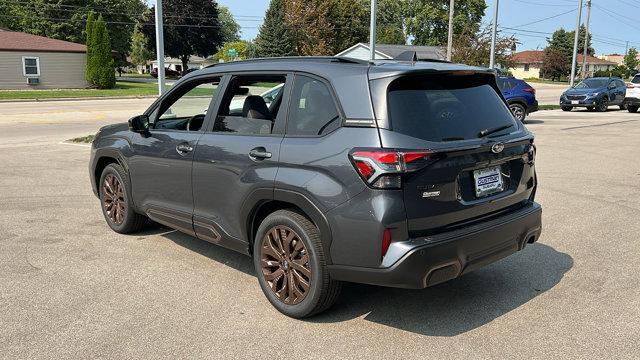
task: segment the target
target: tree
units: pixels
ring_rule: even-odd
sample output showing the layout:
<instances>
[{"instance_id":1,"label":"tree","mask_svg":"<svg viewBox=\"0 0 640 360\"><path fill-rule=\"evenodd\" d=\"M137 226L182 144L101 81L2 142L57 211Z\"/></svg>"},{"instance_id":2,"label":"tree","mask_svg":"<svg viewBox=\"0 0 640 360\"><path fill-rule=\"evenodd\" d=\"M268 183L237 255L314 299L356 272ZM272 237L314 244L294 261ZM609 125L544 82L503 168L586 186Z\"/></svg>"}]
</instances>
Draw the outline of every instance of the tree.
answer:
<instances>
[{"instance_id":1,"label":"tree","mask_svg":"<svg viewBox=\"0 0 640 360\"><path fill-rule=\"evenodd\" d=\"M585 40L586 29L584 25L581 25L580 27L578 39L578 54L584 54L584 38ZM590 33L588 37L587 52L588 55L594 55L595 51L592 45L592 37ZM567 36L570 41L571 51L573 50L573 46L575 34L575 30L573 31L567 32Z\"/></svg>"},{"instance_id":2,"label":"tree","mask_svg":"<svg viewBox=\"0 0 640 360\"><path fill-rule=\"evenodd\" d=\"M250 43L247 41L241 41L229 42L225 43L221 50L215 55L215 58L220 59L226 62L237 60L243 60L249 58L250 56L249 52L250 48ZM229 56L229 50L234 48L236 52L236 56L233 57Z\"/></svg>"},{"instance_id":3,"label":"tree","mask_svg":"<svg viewBox=\"0 0 640 360\"><path fill-rule=\"evenodd\" d=\"M270 57L293 56L298 54L295 47L291 29L285 22L285 13L284 0L271 0L269 7L266 12L263 24L260 27L258 35L255 41L255 46L256 56L261 57Z\"/></svg>"},{"instance_id":4,"label":"tree","mask_svg":"<svg viewBox=\"0 0 640 360\"><path fill-rule=\"evenodd\" d=\"M163 15L165 42L165 52L168 56L181 59L183 72L187 70L190 56L194 55L207 57L218 52L223 40L217 3L210 0L164 0L163 5ZM148 40L149 49L155 52L155 26L148 25L141 28ZM146 22L152 25L155 21L155 7L148 10Z\"/></svg>"},{"instance_id":5,"label":"tree","mask_svg":"<svg viewBox=\"0 0 640 360\"><path fill-rule=\"evenodd\" d=\"M406 31L413 39L413 45L443 45L447 44L449 15L449 2L440 0L409 0L399 2L407 4L404 6ZM455 2L454 21L454 37L464 32L476 32L479 30L481 21L487 6L485 0L459 0Z\"/></svg>"},{"instance_id":6,"label":"tree","mask_svg":"<svg viewBox=\"0 0 640 360\"><path fill-rule=\"evenodd\" d=\"M332 2L323 0L284 0L285 10L285 22L291 31L296 53L307 56L330 55L334 54L330 38L333 33L333 27L330 22L328 17Z\"/></svg>"},{"instance_id":7,"label":"tree","mask_svg":"<svg viewBox=\"0 0 640 360\"><path fill-rule=\"evenodd\" d=\"M86 9L95 9L97 13L102 14L112 40L112 48L122 59L129 52L131 36L135 22L145 10L146 6L142 0L58 0L54 1L44 0L0 0L0 26L14 31L19 31L52 38L79 43L84 43L86 38L85 26L88 14ZM10 14L11 16L3 17L2 14Z\"/></svg>"},{"instance_id":8,"label":"tree","mask_svg":"<svg viewBox=\"0 0 640 360\"><path fill-rule=\"evenodd\" d=\"M367 42L369 35L369 8L370 4L369 0L330 0L327 17L332 29L330 33L326 35L332 55L342 51L360 42Z\"/></svg>"},{"instance_id":9,"label":"tree","mask_svg":"<svg viewBox=\"0 0 640 360\"><path fill-rule=\"evenodd\" d=\"M92 65L96 67L94 83L98 88L104 89L113 88L115 85L115 79L114 62L112 54L111 42L108 30L102 16L99 16L91 32L94 39L91 45L93 47L92 52L93 61Z\"/></svg>"},{"instance_id":10,"label":"tree","mask_svg":"<svg viewBox=\"0 0 640 360\"><path fill-rule=\"evenodd\" d=\"M144 34L142 33L141 29L141 25L137 24L132 35L130 57L132 65L141 66L146 65L147 61L153 57L153 55L149 49L148 41Z\"/></svg>"},{"instance_id":11,"label":"tree","mask_svg":"<svg viewBox=\"0 0 640 360\"><path fill-rule=\"evenodd\" d=\"M240 40L240 25L236 21L228 8L224 6L219 6L219 20L221 28L221 33L223 43L231 42L235 42Z\"/></svg>"},{"instance_id":12,"label":"tree","mask_svg":"<svg viewBox=\"0 0 640 360\"><path fill-rule=\"evenodd\" d=\"M628 50L628 51L624 58L624 63L628 69L632 72L637 70L638 69L638 65L640 65L640 61L638 59L638 53L637 48L633 47ZM635 74L630 74L633 75Z\"/></svg>"},{"instance_id":13,"label":"tree","mask_svg":"<svg viewBox=\"0 0 640 360\"><path fill-rule=\"evenodd\" d=\"M85 79L91 84L95 83L96 73L96 68L94 64L93 50L95 46L95 38L93 35L94 31L95 15L94 11L90 11L87 16L86 28L85 30L86 38L85 42L87 49L86 56L85 75Z\"/></svg>"},{"instance_id":14,"label":"tree","mask_svg":"<svg viewBox=\"0 0 640 360\"><path fill-rule=\"evenodd\" d=\"M475 33L470 31L464 32L456 37L454 37L452 59L454 62L477 66L488 66L491 48L491 41L492 33L491 28L488 26ZM511 50L517 42L514 36L509 37L501 36L498 32L496 42L495 62L505 68L511 68L515 66L515 62L512 59Z\"/></svg>"},{"instance_id":15,"label":"tree","mask_svg":"<svg viewBox=\"0 0 640 360\"><path fill-rule=\"evenodd\" d=\"M571 66L573 47L573 39L570 35L571 33L566 32L562 27L553 33L551 38L548 41L548 45L544 52L543 62L541 68L541 77L550 78L553 80L568 76L571 70Z\"/></svg>"},{"instance_id":16,"label":"tree","mask_svg":"<svg viewBox=\"0 0 640 360\"><path fill-rule=\"evenodd\" d=\"M568 76L571 70L571 57L568 58L565 50L559 48L548 46L544 51L543 62L541 68L541 76L545 78L549 78L554 81L562 78Z\"/></svg>"}]
</instances>

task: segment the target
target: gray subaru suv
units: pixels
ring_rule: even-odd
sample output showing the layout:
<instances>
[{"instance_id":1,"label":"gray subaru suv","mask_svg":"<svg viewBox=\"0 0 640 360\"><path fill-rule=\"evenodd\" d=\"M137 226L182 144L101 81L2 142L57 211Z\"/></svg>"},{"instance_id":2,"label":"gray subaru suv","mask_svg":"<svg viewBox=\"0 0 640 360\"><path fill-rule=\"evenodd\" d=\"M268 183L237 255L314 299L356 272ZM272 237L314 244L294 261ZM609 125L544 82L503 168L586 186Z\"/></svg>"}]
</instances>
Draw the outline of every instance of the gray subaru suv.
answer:
<instances>
[{"instance_id":1,"label":"gray subaru suv","mask_svg":"<svg viewBox=\"0 0 640 360\"><path fill-rule=\"evenodd\" d=\"M541 233L541 206L534 202L537 182L534 166L536 152L533 135L513 117L490 70L441 62L363 61L344 58L311 57L249 60L215 65L184 77L140 115L125 124L102 127L93 143L90 164L91 181L108 225L119 234L140 230L149 220L252 257L259 283L270 304L288 316L299 318L315 315L333 305L344 281L405 288L423 288L450 280L511 254L536 241Z\"/></svg>"}]
</instances>

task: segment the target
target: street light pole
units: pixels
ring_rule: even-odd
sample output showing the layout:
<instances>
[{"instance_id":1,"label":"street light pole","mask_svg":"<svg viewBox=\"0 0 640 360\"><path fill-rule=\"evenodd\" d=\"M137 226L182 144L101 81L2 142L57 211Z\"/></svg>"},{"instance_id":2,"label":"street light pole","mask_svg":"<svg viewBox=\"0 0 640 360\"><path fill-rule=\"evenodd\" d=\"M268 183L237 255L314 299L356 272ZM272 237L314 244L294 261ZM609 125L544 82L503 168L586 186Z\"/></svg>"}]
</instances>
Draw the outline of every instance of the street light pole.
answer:
<instances>
[{"instance_id":1,"label":"street light pole","mask_svg":"<svg viewBox=\"0 0 640 360\"><path fill-rule=\"evenodd\" d=\"M587 72L586 65L586 61L588 53L588 44L589 32L589 28L591 9L591 0L587 0L587 10L586 29L584 43L583 54L583 58L581 70L581 75L583 79L586 78Z\"/></svg>"},{"instance_id":2,"label":"street light pole","mask_svg":"<svg viewBox=\"0 0 640 360\"><path fill-rule=\"evenodd\" d=\"M574 83L574 80L576 72L576 66L578 45L579 39L579 32L581 20L582 10L582 6L583 2L582 0L578 0L579 5L578 9L577 22L574 39L574 47L573 51L572 64L570 80L570 87L573 87Z\"/></svg>"},{"instance_id":3,"label":"street light pole","mask_svg":"<svg viewBox=\"0 0 640 360\"><path fill-rule=\"evenodd\" d=\"M157 0L155 11L156 42L157 55L158 73L158 89L159 95L162 95L164 91L165 81L164 48L163 33L162 5L162 0Z\"/></svg>"},{"instance_id":4,"label":"street light pole","mask_svg":"<svg viewBox=\"0 0 640 360\"><path fill-rule=\"evenodd\" d=\"M371 60L375 60L376 55L375 51L376 39L376 7L377 0L371 0L371 6L370 29L370 58Z\"/></svg>"},{"instance_id":5,"label":"street light pole","mask_svg":"<svg viewBox=\"0 0 640 360\"><path fill-rule=\"evenodd\" d=\"M496 44L497 30L498 14L499 4L499 0L496 0L492 27L492 36L490 54L490 63L489 68L494 69L495 65L495 52Z\"/></svg>"},{"instance_id":6,"label":"street light pole","mask_svg":"<svg viewBox=\"0 0 640 360\"><path fill-rule=\"evenodd\" d=\"M448 33L447 52L446 56L448 61L451 61L452 57L452 48L453 34L453 30L454 10L455 0L450 0L449 15Z\"/></svg>"}]
</instances>

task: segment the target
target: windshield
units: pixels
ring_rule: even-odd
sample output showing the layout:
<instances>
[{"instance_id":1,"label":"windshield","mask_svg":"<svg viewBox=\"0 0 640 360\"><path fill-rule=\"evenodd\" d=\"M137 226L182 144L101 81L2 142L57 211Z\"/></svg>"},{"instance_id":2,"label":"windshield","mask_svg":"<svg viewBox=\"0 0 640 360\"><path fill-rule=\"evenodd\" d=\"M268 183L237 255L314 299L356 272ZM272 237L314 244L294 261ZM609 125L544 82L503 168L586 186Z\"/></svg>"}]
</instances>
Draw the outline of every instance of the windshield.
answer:
<instances>
[{"instance_id":1,"label":"windshield","mask_svg":"<svg viewBox=\"0 0 640 360\"><path fill-rule=\"evenodd\" d=\"M636 84L640 84L640 75L636 75L631 81L632 83Z\"/></svg>"},{"instance_id":2,"label":"windshield","mask_svg":"<svg viewBox=\"0 0 640 360\"><path fill-rule=\"evenodd\" d=\"M504 131L497 131L491 136L497 136L514 131L516 123L510 111L493 87L487 83L487 77L472 76L409 76L396 80L389 86L388 95L388 101L390 120L392 130L406 135L429 141L451 141L473 139L478 138L483 131L504 127Z\"/></svg>"},{"instance_id":3,"label":"windshield","mask_svg":"<svg viewBox=\"0 0 640 360\"><path fill-rule=\"evenodd\" d=\"M607 86L607 85L609 81L608 79L585 79L579 83L574 87L577 89L590 89L599 88Z\"/></svg>"}]
</instances>

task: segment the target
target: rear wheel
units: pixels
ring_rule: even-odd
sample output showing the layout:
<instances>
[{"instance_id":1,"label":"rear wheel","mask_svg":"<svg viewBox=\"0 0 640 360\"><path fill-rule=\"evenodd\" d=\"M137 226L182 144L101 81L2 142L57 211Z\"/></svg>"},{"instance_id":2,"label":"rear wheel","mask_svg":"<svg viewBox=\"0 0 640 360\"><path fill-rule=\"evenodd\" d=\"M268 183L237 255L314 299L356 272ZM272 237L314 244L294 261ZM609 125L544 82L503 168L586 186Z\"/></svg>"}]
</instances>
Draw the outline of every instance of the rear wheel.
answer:
<instances>
[{"instance_id":1,"label":"rear wheel","mask_svg":"<svg viewBox=\"0 0 640 360\"><path fill-rule=\"evenodd\" d=\"M608 110L609 102L608 98L604 97L601 101L596 107L596 111L601 112L605 112Z\"/></svg>"},{"instance_id":2,"label":"rear wheel","mask_svg":"<svg viewBox=\"0 0 640 360\"><path fill-rule=\"evenodd\" d=\"M514 116L518 121L522 122L525 120L526 116L526 110L524 106L518 103L513 103L509 105L510 109Z\"/></svg>"},{"instance_id":3,"label":"rear wheel","mask_svg":"<svg viewBox=\"0 0 640 360\"><path fill-rule=\"evenodd\" d=\"M627 108L627 110L631 113L635 113L637 112L639 107L636 105L629 105Z\"/></svg>"},{"instance_id":4,"label":"rear wheel","mask_svg":"<svg viewBox=\"0 0 640 360\"><path fill-rule=\"evenodd\" d=\"M568 106L564 106L560 108L562 109L562 111L568 112L572 111L572 107Z\"/></svg>"},{"instance_id":5,"label":"rear wheel","mask_svg":"<svg viewBox=\"0 0 640 360\"><path fill-rule=\"evenodd\" d=\"M130 185L126 174L121 166L117 164L109 164L103 171L100 180L99 192L103 214L108 225L115 231L119 233L131 233L142 229L148 220L145 216L138 214L134 211L130 190Z\"/></svg>"},{"instance_id":6,"label":"rear wheel","mask_svg":"<svg viewBox=\"0 0 640 360\"><path fill-rule=\"evenodd\" d=\"M341 287L341 283L332 279L328 271L319 232L315 225L302 215L292 210L279 210L267 216L258 229L253 248L254 264L259 283L265 295L274 307L285 315L296 318L302 318L314 315L327 309L337 300Z\"/></svg>"}]
</instances>

